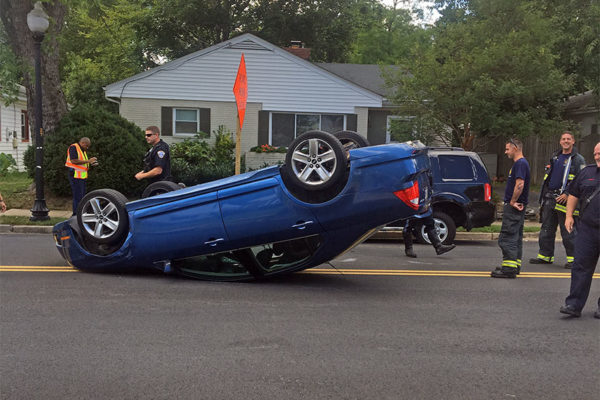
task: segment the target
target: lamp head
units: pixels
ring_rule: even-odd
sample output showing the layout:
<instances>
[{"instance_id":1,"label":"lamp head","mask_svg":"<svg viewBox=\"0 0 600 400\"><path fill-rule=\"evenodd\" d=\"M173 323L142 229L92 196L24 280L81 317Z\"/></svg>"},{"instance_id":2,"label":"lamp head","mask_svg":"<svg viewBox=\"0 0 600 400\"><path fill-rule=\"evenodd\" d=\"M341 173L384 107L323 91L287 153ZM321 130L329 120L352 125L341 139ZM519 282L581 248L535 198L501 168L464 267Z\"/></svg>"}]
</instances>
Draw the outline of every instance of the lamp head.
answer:
<instances>
[{"instance_id":1,"label":"lamp head","mask_svg":"<svg viewBox=\"0 0 600 400\"><path fill-rule=\"evenodd\" d=\"M35 2L34 8L27 14L27 24L30 30L35 34L39 34L43 35L49 27L49 19L42 6L41 2Z\"/></svg>"}]
</instances>

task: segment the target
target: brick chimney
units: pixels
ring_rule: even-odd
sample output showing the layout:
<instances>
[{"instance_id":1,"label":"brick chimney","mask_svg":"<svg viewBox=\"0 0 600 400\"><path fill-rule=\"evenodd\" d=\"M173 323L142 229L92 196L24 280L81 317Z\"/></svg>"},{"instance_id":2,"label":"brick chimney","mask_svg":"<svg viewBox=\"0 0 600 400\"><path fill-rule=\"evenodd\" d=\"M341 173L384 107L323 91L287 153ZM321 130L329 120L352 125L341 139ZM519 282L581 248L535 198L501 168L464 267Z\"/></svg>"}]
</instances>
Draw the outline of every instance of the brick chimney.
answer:
<instances>
[{"instance_id":1,"label":"brick chimney","mask_svg":"<svg viewBox=\"0 0 600 400\"><path fill-rule=\"evenodd\" d=\"M303 43L300 41L291 41L290 47L284 47L283 49L305 60L309 60L310 58L311 49L309 48L305 48Z\"/></svg>"}]
</instances>

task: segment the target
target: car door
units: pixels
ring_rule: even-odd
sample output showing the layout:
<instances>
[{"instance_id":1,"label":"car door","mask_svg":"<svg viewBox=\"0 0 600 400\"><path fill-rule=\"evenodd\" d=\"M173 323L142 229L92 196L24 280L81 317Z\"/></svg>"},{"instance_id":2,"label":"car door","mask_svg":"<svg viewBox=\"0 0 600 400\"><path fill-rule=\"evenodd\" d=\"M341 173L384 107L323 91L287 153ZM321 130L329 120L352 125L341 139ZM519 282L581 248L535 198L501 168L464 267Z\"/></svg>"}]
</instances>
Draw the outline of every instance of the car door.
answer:
<instances>
[{"instance_id":1,"label":"car door","mask_svg":"<svg viewBox=\"0 0 600 400\"><path fill-rule=\"evenodd\" d=\"M280 180L273 177L219 190L218 194L223 220L227 234L230 240L230 248L239 248L313 235L321 232L321 227L311 210L288 195L281 186Z\"/></svg>"}]
</instances>

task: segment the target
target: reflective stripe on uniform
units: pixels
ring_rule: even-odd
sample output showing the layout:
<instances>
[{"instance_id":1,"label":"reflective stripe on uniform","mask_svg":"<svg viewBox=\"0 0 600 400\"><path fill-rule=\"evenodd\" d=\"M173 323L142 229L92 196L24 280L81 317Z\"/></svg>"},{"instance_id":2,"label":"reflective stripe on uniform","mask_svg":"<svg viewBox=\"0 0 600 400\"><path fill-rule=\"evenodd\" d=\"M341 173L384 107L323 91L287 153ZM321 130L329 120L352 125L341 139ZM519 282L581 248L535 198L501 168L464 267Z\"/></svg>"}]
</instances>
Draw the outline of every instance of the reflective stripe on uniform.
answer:
<instances>
[{"instance_id":1,"label":"reflective stripe on uniform","mask_svg":"<svg viewBox=\"0 0 600 400\"><path fill-rule=\"evenodd\" d=\"M574 257L572 256L568 256L565 258L568 260L566 261L570 263L574 261Z\"/></svg>"},{"instance_id":2,"label":"reflective stripe on uniform","mask_svg":"<svg viewBox=\"0 0 600 400\"><path fill-rule=\"evenodd\" d=\"M569 174L568 176L568 180L570 181L574 179L575 177L575 175L573 174Z\"/></svg>"},{"instance_id":3,"label":"reflective stripe on uniform","mask_svg":"<svg viewBox=\"0 0 600 400\"><path fill-rule=\"evenodd\" d=\"M520 267L522 263L522 260L520 259L515 260L517 261L517 265Z\"/></svg>"},{"instance_id":4,"label":"reflective stripe on uniform","mask_svg":"<svg viewBox=\"0 0 600 400\"><path fill-rule=\"evenodd\" d=\"M566 213L566 206L561 204L556 203L555 207L554 209L561 212ZM579 216L579 210L574 210L573 215L574 216Z\"/></svg>"},{"instance_id":5,"label":"reflective stripe on uniform","mask_svg":"<svg viewBox=\"0 0 600 400\"><path fill-rule=\"evenodd\" d=\"M503 260L502 263L502 267L518 268L519 265L518 264L516 260Z\"/></svg>"},{"instance_id":6,"label":"reflective stripe on uniform","mask_svg":"<svg viewBox=\"0 0 600 400\"><path fill-rule=\"evenodd\" d=\"M538 253L537 256L537 258L547 262L553 262L554 260L554 256L543 256L543 255Z\"/></svg>"}]
</instances>

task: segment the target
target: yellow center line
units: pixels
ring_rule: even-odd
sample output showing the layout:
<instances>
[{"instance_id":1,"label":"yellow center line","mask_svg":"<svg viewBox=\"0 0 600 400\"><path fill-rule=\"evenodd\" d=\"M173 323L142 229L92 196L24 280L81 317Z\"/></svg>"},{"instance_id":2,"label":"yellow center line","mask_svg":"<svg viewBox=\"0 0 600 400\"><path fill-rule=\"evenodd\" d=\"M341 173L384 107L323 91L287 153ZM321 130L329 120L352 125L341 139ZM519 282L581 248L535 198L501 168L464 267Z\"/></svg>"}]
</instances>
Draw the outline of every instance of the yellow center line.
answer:
<instances>
[{"instance_id":1,"label":"yellow center line","mask_svg":"<svg viewBox=\"0 0 600 400\"><path fill-rule=\"evenodd\" d=\"M340 275L382 276L431 276L454 277L490 277L490 270L476 271L454 270L415 270L393 269L342 269L320 268L313 268L299 272L309 274ZM68 266L0 266L0 272L79 272L78 269ZM571 272L523 272L517 277L524 278L571 278ZM593 275L593 279L600 279L600 274L597 273Z\"/></svg>"}]
</instances>

